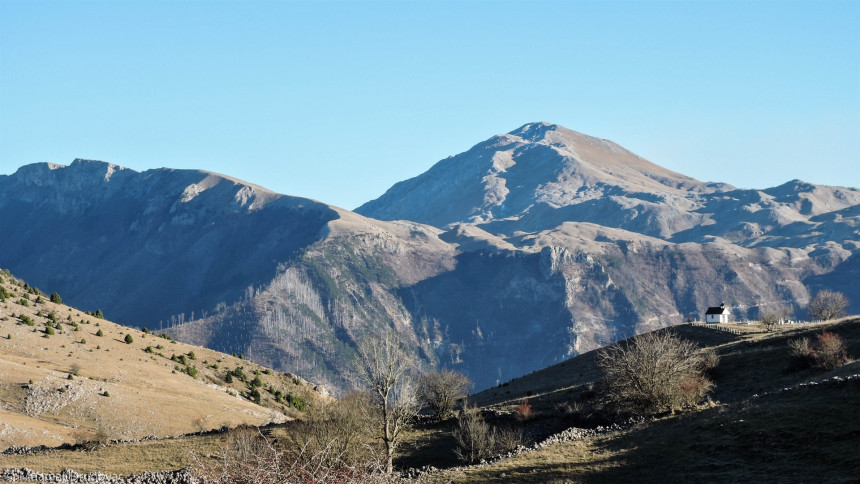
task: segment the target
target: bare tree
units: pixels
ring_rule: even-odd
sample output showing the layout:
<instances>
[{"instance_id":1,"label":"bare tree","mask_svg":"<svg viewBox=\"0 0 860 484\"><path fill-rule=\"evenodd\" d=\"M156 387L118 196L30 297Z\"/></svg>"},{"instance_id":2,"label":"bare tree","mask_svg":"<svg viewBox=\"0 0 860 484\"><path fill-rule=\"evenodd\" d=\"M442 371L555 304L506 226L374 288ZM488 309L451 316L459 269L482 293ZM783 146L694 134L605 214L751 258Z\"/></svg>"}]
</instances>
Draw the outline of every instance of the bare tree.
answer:
<instances>
[{"instance_id":1,"label":"bare tree","mask_svg":"<svg viewBox=\"0 0 860 484\"><path fill-rule=\"evenodd\" d=\"M778 323L786 320L790 318L793 312L790 306L778 306L774 308L764 310L761 312L759 317L761 322L765 325L768 332L772 331L774 326Z\"/></svg>"},{"instance_id":2,"label":"bare tree","mask_svg":"<svg viewBox=\"0 0 860 484\"><path fill-rule=\"evenodd\" d=\"M401 433L418 412L417 387L410 373L411 365L401 342L393 332L389 332L380 337L369 337L358 344L358 368L360 376L373 396L376 409L375 416L375 428L378 432L378 436L383 443L386 463L385 468L388 473L393 472L393 459L401 438Z\"/></svg>"},{"instance_id":3,"label":"bare tree","mask_svg":"<svg viewBox=\"0 0 860 484\"><path fill-rule=\"evenodd\" d=\"M814 299L810 302L809 311L810 319L827 320L840 318L846 315L846 309L849 303L848 299L840 292L836 292L827 290L822 290L817 293Z\"/></svg>"},{"instance_id":4,"label":"bare tree","mask_svg":"<svg viewBox=\"0 0 860 484\"><path fill-rule=\"evenodd\" d=\"M441 371L426 374L421 378L420 395L421 399L430 407L437 419L441 421L450 417L457 402L467 396L472 384L471 380L467 376L453 370L446 369Z\"/></svg>"},{"instance_id":5,"label":"bare tree","mask_svg":"<svg viewBox=\"0 0 860 484\"><path fill-rule=\"evenodd\" d=\"M703 354L694 343L680 338L670 331L658 331L641 335L627 341L601 349L597 354L597 363L604 375L602 386L602 399L607 406L616 412L642 415L667 411L698 403L711 388L712 384L704 374L708 366Z\"/></svg>"}]
</instances>

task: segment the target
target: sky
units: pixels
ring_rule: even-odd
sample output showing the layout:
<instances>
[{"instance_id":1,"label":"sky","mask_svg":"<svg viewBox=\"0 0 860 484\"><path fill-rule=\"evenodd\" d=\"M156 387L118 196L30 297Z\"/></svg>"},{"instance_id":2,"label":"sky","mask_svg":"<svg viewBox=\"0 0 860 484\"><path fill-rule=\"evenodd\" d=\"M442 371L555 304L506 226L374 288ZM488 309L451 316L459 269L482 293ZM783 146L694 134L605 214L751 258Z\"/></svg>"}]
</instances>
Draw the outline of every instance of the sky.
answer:
<instances>
[{"instance_id":1,"label":"sky","mask_svg":"<svg viewBox=\"0 0 860 484\"><path fill-rule=\"evenodd\" d=\"M767 188L796 178L820 184L860 187L860 2L854 1L408 1L80 1L0 0L0 175L12 174L22 165L38 162L68 164L75 158L99 159L140 171L162 167L200 169L226 174L286 194L311 198L349 209L375 198L398 181L417 176L438 161L529 122L544 121L613 141L657 164L704 181L726 182L742 188Z\"/></svg>"}]
</instances>

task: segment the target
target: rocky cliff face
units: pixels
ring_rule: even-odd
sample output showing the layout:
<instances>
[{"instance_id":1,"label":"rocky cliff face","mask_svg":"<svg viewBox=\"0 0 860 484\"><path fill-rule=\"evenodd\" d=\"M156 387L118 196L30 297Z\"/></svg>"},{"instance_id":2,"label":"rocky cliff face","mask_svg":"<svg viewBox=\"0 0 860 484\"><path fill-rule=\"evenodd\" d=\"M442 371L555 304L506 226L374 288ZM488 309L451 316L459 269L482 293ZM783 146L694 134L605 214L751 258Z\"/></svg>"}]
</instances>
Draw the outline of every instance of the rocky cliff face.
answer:
<instances>
[{"instance_id":1,"label":"rocky cliff face","mask_svg":"<svg viewBox=\"0 0 860 484\"><path fill-rule=\"evenodd\" d=\"M403 336L420 368L451 367L467 372L481 389L638 332L699 317L707 306L726 302L736 319L752 318L769 305L793 305L800 316L813 291L824 287L845 292L859 312L860 191L852 188L814 186L796 180L768 190L740 190L724 184L703 183L654 165L614 144L544 123L534 123L479 144L462 154L443 160L426 173L396 185L383 196L352 213L309 200L283 196L220 175L196 171L155 170L139 173L104 163L76 160L71 166L31 165L0 179L0 223L4 228L0 264L80 307L101 309L124 323L166 328L180 339L232 353L342 389L351 386L350 363L357 340L391 327Z\"/></svg>"}]
</instances>

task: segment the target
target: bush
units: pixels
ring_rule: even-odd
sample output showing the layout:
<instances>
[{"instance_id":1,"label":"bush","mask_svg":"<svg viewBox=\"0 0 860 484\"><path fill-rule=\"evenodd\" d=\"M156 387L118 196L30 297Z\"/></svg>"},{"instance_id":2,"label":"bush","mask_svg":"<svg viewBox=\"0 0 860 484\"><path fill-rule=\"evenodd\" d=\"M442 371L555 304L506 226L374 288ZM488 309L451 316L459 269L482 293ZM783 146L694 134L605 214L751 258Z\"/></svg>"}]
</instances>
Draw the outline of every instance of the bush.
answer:
<instances>
[{"instance_id":1,"label":"bush","mask_svg":"<svg viewBox=\"0 0 860 484\"><path fill-rule=\"evenodd\" d=\"M704 374L707 365L703 354L694 343L681 339L670 331L659 331L637 336L631 340L601 349L597 354L597 363L603 374L600 393L603 405L611 412L639 416L671 411L697 404L714 386Z\"/></svg>"},{"instance_id":2,"label":"bush","mask_svg":"<svg viewBox=\"0 0 860 484\"><path fill-rule=\"evenodd\" d=\"M301 421L296 421L287 427L287 431L294 448L299 448L312 455L319 454L323 456L324 465L332 469L338 469L360 467L372 467L376 461L375 456L379 453L367 444L374 441L370 416L373 411L372 402L366 393L353 391L339 400L328 403L322 403L312 408Z\"/></svg>"},{"instance_id":3,"label":"bush","mask_svg":"<svg viewBox=\"0 0 860 484\"><path fill-rule=\"evenodd\" d=\"M809 339L805 337L794 340L788 342L790 358L791 356L790 368L800 370L811 366L813 357Z\"/></svg>"},{"instance_id":4,"label":"bush","mask_svg":"<svg viewBox=\"0 0 860 484\"><path fill-rule=\"evenodd\" d=\"M99 337L103 337L104 335L103 331L100 328L95 335Z\"/></svg>"},{"instance_id":5,"label":"bush","mask_svg":"<svg viewBox=\"0 0 860 484\"><path fill-rule=\"evenodd\" d=\"M831 370L842 366L849 362L849 358L847 354L845 346L842 340L838 335L828 332L823 332L818 338L812 350L813 359L816 366L824 370Z\"/></svg>"},{"instance_id":6,"label":"bush","mask_svg":"<svg viewBox=\"0 0 860 484\"><path fill-rule=\"evenodd\" d=\"M828 332L823 332L812 344L808 338L802 338L795 340L789 341L789 352L791 359L790 368L797 370L808 368L813 366L826 371L841 367L850 361L843 341L838 335Z\"/></svg>"},{"instance_id":7,"label":"bush","mask_svg":"<svg viewBox=\"0 0 860 484\"><path fill-rule=\"evenodd\" d=\"M53 292L50 296L50 301L53 303L58 304L62 304L62 299L58 293L57 292Z\"/></svg>"},{"instance_id":8,"label":"bush","mask_svg":"<svg viewBox=\"0 0 860 484\"><path fill-rule=\"evenodd\" d=\"M304 401L299 397L288 393L286 399L290 406L295 408L300 411L304 412L306 409L306 405Z\"/></svg>"},{"instance_id":9,"label":"bush","mask_svg":"<svg viewBox=\"0 0 860 484\"><path fill-rule=\"evenodd\" d=\"M532 417L532 407L530 403L528 403L528 398L524 398L514 411L514 416L517 421L522 421L527 420Z\"/></svg>"},{"instance_id":10,"label":"bush","mask_svg":"<svg viewBox=\"0 0 860 484\"><path fill-rule=\"evenodd\" d=\"M198 469L205 482L246 484L255 483L284 483L303 482L325 484L332 483L363 482L380 482L381 473L378 467L371 466L355 465L344 461L338 453L339 446L324 444L318 452L297 445L298 450L282 449L274 442L265 437L258 429L246 425L230 431L222 448L220 459L215 460L195 458Z\"/></svg>"},{"instance_id":11,"label":"bush","mask_svg":"<svg viewBox=\"0 0 860 484\"><path fill-rule=\"evenodd\" d=\"M126 334L124 341L126 344L130 344L134 342L132 335L130 334Z\"/></svg>"},{"instance_id":12,"label":"bush","mask_svg":"<svg viewBox=\"0 0 860 484\"><path fill-rule=\"evenodd\" d=\"M457 425L453 433L457 446L455 452L458 457L465 462L474 463L491 456L495 445L494 436L490 427L483 419L480 414L480 409L473 407L465 407L460 413L457 419Z\"/></svg>"}]
</instances>

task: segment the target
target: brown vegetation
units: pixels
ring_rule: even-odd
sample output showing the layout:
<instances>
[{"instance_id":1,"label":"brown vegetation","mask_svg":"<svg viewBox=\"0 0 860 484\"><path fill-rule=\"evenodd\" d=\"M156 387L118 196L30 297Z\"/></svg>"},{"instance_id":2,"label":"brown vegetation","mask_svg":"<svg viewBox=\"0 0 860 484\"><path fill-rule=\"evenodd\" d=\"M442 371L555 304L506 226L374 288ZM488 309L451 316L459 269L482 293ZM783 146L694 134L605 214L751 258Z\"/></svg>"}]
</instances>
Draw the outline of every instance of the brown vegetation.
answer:
<instances>
[{"instance_id":1,"label":"brown vegetation","mask_svg":"<svg viewBox=\"0 0 860 484\"><path fill-rule=\"evenodd\" d=\"M704 374L706 363L699 348L693 342L681 339L671 332L654 332L638 336L629 341L600 350L597 355L597 363L604 374L600 393L604 403L610 411L621 414L644 415L670 411L698 403L712 387L712 383Z\"/></svg>"}]
</instances>

